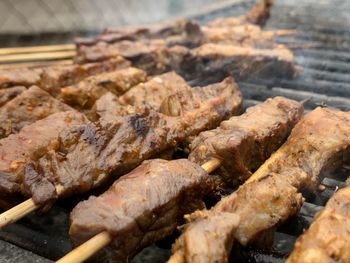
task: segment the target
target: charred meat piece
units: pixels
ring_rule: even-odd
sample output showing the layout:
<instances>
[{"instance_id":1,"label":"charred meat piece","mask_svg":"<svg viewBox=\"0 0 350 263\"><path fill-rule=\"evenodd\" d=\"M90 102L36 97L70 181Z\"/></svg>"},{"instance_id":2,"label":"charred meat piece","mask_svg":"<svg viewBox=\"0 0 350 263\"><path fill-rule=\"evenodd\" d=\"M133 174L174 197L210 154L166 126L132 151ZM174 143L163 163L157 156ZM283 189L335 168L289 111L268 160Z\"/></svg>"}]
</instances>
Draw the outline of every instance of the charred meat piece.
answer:
<instances>
[{"instance_id":1,"label":"charred meat piece","mask_svg":"<svg viewBox=\"0 0 350 263\"><path fill-rule=\"evenodd\" d=\"M104 230L108 231L113 236L112 247L108 249L110 262L125 262L144 247L171 234L176 228L185 213L204 206L202 199L203 195L209 191L211 187L209 177L201 167L192 163L185 159L169 161L158 159L145 161L138 167L115 182L110 189L98 197L91 197L86 201L79 203L73 210L70 217L71 224L69 233L76 246Z\"/></svg>"},{"instance_id":2,"label":"charred meat piece","mask_svg":"<svg viewBox=\"0 0 350 263\"><path fill-rule=\"evenodd\" d=\"M303 196L297 192L303 188L315 190L325 171L336 167L343 159L343 155L347 155L350 147L349 139L350 133L350 113L322 108L318 108L303 117L293 130L286 143L259 169L255 173L251 178L234 193L224 198L209 211L199 211L187 216L188 221L201 221L204 213L206 219L211 213L215 215L219 212L234 213L240 217L240 223L234 231L234 239L243 245L256 242L262 239L267 231L273 229L278 225L284 222L293 215L298 212L303 202ZM174 246L174 252L183 256L186 262L190 262L193 254L191 251L197 251L196 244L181 243ZM221 253L222 257L229 254L222 246L221 250L214 253ZM222 235L221 238L225 240L228 238ZM187 239L180 238L184 243ZM218 242L214 238L211 242ZM221 217L218 221L223 220Z\"/></svg>"},{"instance_id":3,"label":"charred meat piece","mask_svg":"<svg viewBox=\"0 0 350 263\"><path fill-rule=\"evenodd\" d=\"M61 102L54 98L49 94L45 91L35 86L33 86L27 90L23 92L15 98L8 102L0 108L0 138L6 137L10 134L19 132L24 126L32 123L36 121L44 118L54 113L62 111L66 111L73 110L69 106Z\"/></svg>"},{"instance_id":4,"label":"charred meat piece","mask_svg":"<svg viewBox=\"0 0 350 263\"><path fill-rule=\"evenodd\" d=\"M291 263L296 262L301 263L306 262L310 263L323 262L349 262L350 258L350 185L344 188L335 192L328 202L323 210L317 214L313 222L307 231L299 237L295 244L294 249L286 262Z\"/></svg>"},{"instance_id":5,"label":"charred meat piece","mask_svg":"<svg viewBox=\"0 0 350 263\"><path fill-rule=\"evenodd\" d=\"M24 91L27 89L23 86L15 86L13 87L4 89L0 89L0 107L7 103L9 101L16 97Z\"/></svg>"},{"instance_id":6,"label":"charred meat piece","mask_svg":"<svg viewBox=\"0 0 350 263\"><path fill-rule=\"evenodd\" d=\"M222 122L218 128L200 133L191 144L190 151L189 160L201 164L213 158L218 158L222 160L222 164L215 172L220 175L220 180L230 186L236 186L242 183L275 151L279 148L282 142L286 140L291 130L300 119L303 112L303 107L301 103L281 97L275 97L253 107L247 109L246 113L240 116L232 117L228 120Z\"/></svg>"},{"instance_id":7,"label":"charred meat piece","mask_svg":"<svg viewBox=\"0 0 350 263\"><path fill-rule=\"evenodd\" d=\"M63 101L72 106L76 108L83 109L90 109L98 98L109 91L119 96L127 91L134 86L142 82L146 81L147 77L145 72L137 68L129 67L130 68L121 69L107 73L103 73L93 76L87 78L74 85L62 88L61 87L60 97Z\"/></svg>"},{"instance_id":8,"label":"charred meat piece","mask_svg":"<svg viewBox=\"0 0 350 263\"><path fill-rule=\"evenodd\" d=\"M159 24L135 27L113 28L108 28L105 32L101 34L96 37L90 38L79 38L75 39L75 43L79 46L86 45L93 45L99 42L113 43L118 42L125 40L132 41L137 41L149 39L161 39L168 38L169 40L173 40L173 44L180 43L184 45L192 45L201 40L201 33L200 26L196 22L186 19L181 19L175 21L164 23Z\"/></svg>"},{"instance_id":9,"label":"charred meat piece","mask_svg":"<svg viewBox=\"0 0 350 263\"><path fill-rule=\"evenodd\" d=\"M221 120L225 119L234 114L239 110L242 100L241 94L232 81L230 97L213 97L199 104L202 106L179 117L172 117L152 111L116 118L106 121L86 124L61 131L56 147L50 151L39 160L26 166L31 172L24 175L24 179L34 177L40 180L48 180L55 186L60 187L63 196L67 196L73 193L84 192L103 183L107 179L124 174L139 165L143 160L148 159L176 146L190 136L193 136ZM55 194L49 198L42 198L36 195L36 188L32 187L29 193L37 204L47 204L49 199L56 198Z\"/></svg>"},{"instance_id":10,"label":"charred meat piece","mask_svg":"<svg viewBox=\"0 0 350 263\"><path fill-rule=\"evenodd\" d=\"M145 83L141 83L128 91L118 99L121 103L126 105L141 106L146 106L154 110L158 110L163 100L168 96L179 91L190 90L191 88L182 77L178 75L174 72L170 72L154 77Z\"/></svg>"},{"instance_id":11,"label":"charred meat piece","mask_svg":"<svg viewBox=\"0 0 350 263\"><path fill-rule=\"evenodd\" d=\"M25 164L32 160L36 160L43 156L52 147L57 143L58 134L65 128L85 123L87 121L84 115L74 111L67 111L53 114L41 120L39 120L25 127L17 134L13 134L6 138L0 140L0 195L6 199L11 200L7 197L13 197L21 193L23 186L21 182ZM49 187L43 190L43 193L52 191L52 186L48 185Z\"/></svg>"},{"instance_id":12,"label":"charred meat piece","mask_svg":"<svg viewBox=\"0 0 350 263\"><path fill-rule=\"evenodd\" d=\"M19 85L27 87L34 85L36 85L46 90L52 95L57 95L59 92L59 88L65 86L73 84L88 76L94 75L100 73L126 67L130 65L130 63L121 57L116 57L110 60L98 63L90 63L83 65L76 65L78 64L46 67L3 70L0 70L0 88L5 88Z\"/></svg>"}]
</instances>

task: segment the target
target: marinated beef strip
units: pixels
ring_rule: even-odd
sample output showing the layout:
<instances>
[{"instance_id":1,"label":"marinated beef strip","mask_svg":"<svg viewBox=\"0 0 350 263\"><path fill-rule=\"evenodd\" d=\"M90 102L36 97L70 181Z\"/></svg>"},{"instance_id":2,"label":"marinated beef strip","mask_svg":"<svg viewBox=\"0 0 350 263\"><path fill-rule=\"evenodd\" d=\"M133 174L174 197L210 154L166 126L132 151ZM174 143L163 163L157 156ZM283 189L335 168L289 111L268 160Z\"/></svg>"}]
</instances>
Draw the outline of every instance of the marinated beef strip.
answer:
<instances>
[{"instance_id":1,"label":"marinated beef strip","mask_svg":"<svg viewBox=\"0 0 350 263\"><path fill-rule=\"evenodd\" d=\"M344 188L334 193L334 194L327 203L324 209L317 214L308 230L301 235L296 242L293 250L286 262L291 263L296 262L301 263L305 262L310 263L317 263L322 262L327 263L336 262L343 263L350 262L350 185Z\"/></svg>"},{"instance_id":2,"label":"marinated beef strip","mask_svg":"<svg viewBox=\"0 0 350 263\"><path fill-rule=\"evenodd\" d=\"M9 101L13 99L27 89L23 86L15 86L10 88L4 89L0 89L0 107L7 103Z\"/></svg>"},{"instance_id":3,"label":"marinated beef strip","mask_svg":"<svg viewBox=\"0 0 350 263\"><path fill-rule=\"evenodd\" d=\"M213 158L218 158L222 160L222 164L216 171L222 183L231 187L239 185L251 176L252 172L256 171L259 167L273 152L277 150L286 139L292 129L302 116L303 110L302 103L281 97L275 97L253 107L247 109L246 113L236 117L232 117L228 120L222 122L217 129L201 132L194 140L190 146L190 151L189 160L198 164L202 164Z\"/></svg>"},{"instance_id":4,"label":"marinated beef strip","mask_svg":"<svg viewBox=\"0 0 350 263\"><path fill-rule=\"evenodd\" d=\"M24 167L27 162L36 160L43 156L53 145L57 143L58 134L65 128L86 123L86 117L80 113L73 111L66 111L53 114L43 119L26 126L17 133L0 140L0 198L4 200L11 200L22 193L24 187L22 182ZM42 180L43 185L42 192L38 193L40 195L44 195L47 191L48 193L53 190L51 185Z\"/></svg>"},{"instance_id":5,"label":"marinated beef strip","mask_svg":"<svg viewBox=\"0 0 350 263\"><path fill-rule=\"evenodd\" d=\"M24 180L34 177L38 180L50 181L52 185L60 187L62 196L67 196L74 193L85 192L109 179L122 175L134 168L144 160L158 155L182 142L187 138L195 135L207 128L213 128L212 125L237 113L240 107L242 100L241 94L230 77L232 85L227 87L231 89L230 96L215 96L210 98L205 102L199 102L200 107L187 112L181 116L175 117L168 116L151 110L140 113L111 119L83 125L64 130L60 135L55 148L51 150L38 161L26 165L28 173L24 173ZM50 204L50 200L57 197L56 193L48 198L42 198L36 194L36 186L29 189L35 203L40 204Z\"/></svg>"},{"instance_id":6,"label":"marinated beef strip","mask_svg":"<svg viewBox=\"0 0 350 263\"><path fill-rule=\"evenodd\" d=\"M142 82L146 81L147 77L146 73L138 68L129 67L128 68L116 70L111 72L106 73L102 73L97 75L86 78L74 85L62 88L60 92L60 98L66 103L76 108L81 109L90 109L98 98L109 91L119 96L123 94L131 88L136 85Z\"/></svg>"},{"instance_id":7,"label":"marinated beef strip","mask_svg":"<svg viewBox=\"0 0 350 263\"><path fill-rule=\"evenodd\" d=\"M54 98L49 94L45 91L35 86L31 86L28 90L23 91L20 95L8 102L0 108L0 138L5 137L13 133L19 132L23 127L32 123L36 121L44 118L54 113L62 111L68 111L73 110L69 106L61 102Z\"/></svg>"},{"instance_id":8,"label":"marinated beef strip","mask_svg":"<svg viewBox=\"0 0 350 263\"><path fill-rule=\"evenodd\" d=\"M46 67L17 69L0 70L0 88L7 88L13 86L22 86L29 87L33 85L39 86L49 92L50 94L55 95L59 92L60 87L73 84L88 76L94 75L102 72L111 71L120 68L126 67L130 65L130 63L121 57L114 57L113 59L97 63L89 63L82 65L75 64L71 65L66 65Z\"/></svg>"},{"instance_id":9,"label":"marinated beef strip","mask_svg":"<svg viewBox=\"0 0 350 263\"><path fill-rule=\"evenodd\" d=\"M202 198L211 188L210 178L201 167L184 159L168 161L160 159L146 160L139 166L128 174L121 177L104 193L97 197L91 197L86 201L79 203L73 210L70 216L70 228L69 233L74 244L78 245L104 230L108 231L113 237L110 247L105 250L109 255L109 262L128 262L139 251L146 246L171 234L182 220L184 214L197 208L204 208Z\"/></svg>"},{"instance_id":10,"label":"marinated beef strip","mask_svg":"<svg viewBox=\"0 0 350 263\"><path fill-rule=\"evenodd\" d=\"M209 211L199 211L187 216L187 220L196 224L207 218L220 213L232 213L240 216L240 222L234 232L234 241L238 241L242 245L257 242L266 232L273 229L298 212L303 202L303 197L299 192L302 188L314 191L326 172L336 167L349 152L350 146L349 138L350 134L350 113L322 108L318 108L303 117L293 130L286 143L261 166L250 179L235 192L224 198ZM191 243L186 242L192 234L185 230L174 246L173 252L184 257L184 262L197 262L196 257L200 244L194 243L191 237ZM207 241L208 244L222 242L232 235L231 231L226 231L228 236L221 235ZM226 260L229 253L225 247L220 247L221 251L216 251L215 255ZM212 262L214 255L209 255L207 251L200 251L207 257L201 257L202 262ZM219 218L213 224L219 225L224 218Z\"/></svg>"}]
</instances>

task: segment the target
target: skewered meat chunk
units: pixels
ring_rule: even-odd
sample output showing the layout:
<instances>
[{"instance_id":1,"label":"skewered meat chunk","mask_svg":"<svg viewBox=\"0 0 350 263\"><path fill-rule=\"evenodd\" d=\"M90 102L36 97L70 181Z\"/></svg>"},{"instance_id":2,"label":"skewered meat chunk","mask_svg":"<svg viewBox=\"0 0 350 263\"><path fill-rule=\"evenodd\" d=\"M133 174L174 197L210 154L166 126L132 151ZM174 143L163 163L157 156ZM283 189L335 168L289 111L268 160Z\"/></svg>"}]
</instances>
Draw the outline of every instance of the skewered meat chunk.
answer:
<instances>
[{"instance_id":1,"label":"skewered meat chunk","mask_svg":"<svg viewBox=\"0 0 350 263\"><path fill-rule=\"evenodd\" d=\"M243 47L221 44L214 44L208 43L192 50L191 55L186 58L186 63L182 66L187 67L185 71L190 76L194 76L202 74L219 73L232 75L237 79L243 79L248 77L253 78L273 75L276 77L293 77L297 71L293 63L294 57L292 52L288 49L282 46L271 49L257 49L250 47Z\"/></svg>"},{"instance_id":2,"label":"skewered meat chunk","mask_svg":"<svg viewBox=\"0 0 350 263\"><path fill-rule=\"evenodd\" d=\"M267 231L282 223L299 211L303 201L302 195L297 192L303 188L314 190L322 178L325 171L336 167L338 160L342 160L343 155L347 155L350 147L349 141L350 131L350 113L328 109L318 108L308 114L296 125L286 143L275 153L269 159L251 178L234 193L224 198L209 211L199 211L187 216L188 221L200 221L204 214L206 218L212 214L220 212L235 213L240 217L240 223L234 231L234 239L243 245L256 241ZM193 243L186 245L186 238L180 238L174 247L174 252L184 257L184 262L192 262L192 246L197 246ZM229 254L223 247L221 251L216 251L215 254L221 253L222 257ZM214 239L207 242L218 242ZM185 231L184 235L190 235ZM211 259L210 254L206 258ZM228 239L223 236L219 238ZM197 251L194 247L193 251Z\"/></svg>"},{"instance_id":3,"label":"skewered meat chunk","mask_svg":"<svg viewBox=\"0 0 350 263\"><path fill-rule=\"evenodd\" d=\"M296 262L301 263L306 262L310 263L327 262L340 262L342 263L349 262L350 258L350 186L348 186L336 192L335 192L328 202L323 210L317 214L313 222L307 231L299 237L290 256L289 257L286 262L291 263Z\"/></svg>"},{"instance_id":4,"label":"skewered meat chunk","mask_svg":"<svg viewBox=\"0 0 350 263\"><path fill-rule=\"evenodd\" d=\"M200 133L191 144L190 148L191 152L188 159L199 164L204 163L212 158L218 158L222 160L222 164L215 172L220 175L220 180L230 186L235 186L245 181L273 152L277 150L283 141L285 141L291 130L300 119L303 112L303 107L301 103L281 97L275 97L248 109L245 114L236 117L232 117L228 120L222 122L218 128Z\"/></svg>"},{"instance_id":5,"label":"skewered meat chunk","mask_svg":"<svg viewBox=\"0 0 350 263\"><path fill-rule=\"evenodd\" d=\"M4 89L0 89L0 107L7 103L7 102L11 100L20 94L27 89L23 86L15 86L10 88Z\"/></svg>"},{"instance_id":6,"label":"skewered meat chunk","mask_svg":"<svg viewBox=\"0 0 350 263\"><path fill-rule=\"evenodd\" d=\"M33 85L37 85L47 91L52 95L58 95L60 87L73 84L81 80L86 77L100 73L126 67L130 65L130 63L121 57L116 57L110 60L97 63L90 63L82 65L75 64L71 65L66 65L46 67L4 70L0 70L0 88L6 88L19 85L29 87Z\"/></svg>"},{"instance_id":7,"label":"skewered meat chunk","mask_svg":"<svg viewBox=\"0 0 350 263\"><path fill-rule=\"evenodd\" d=\"M203 195L209 191L211 186L209 177L201 167L184 159L169 161L158 159L145 161L138 167L115 182L110 189L98 197L91 197L86 201L79 203L72 212L70 218L71 223L69 233L74 243L79 244L106 229L113 237L112 246L114 250L110 250L110 261L117 262L125 262L141 249L155 241L172 234L184 214L195 209L204 207L202 200Z\"/></svg>"},{"instance_id":8,"label":"skewered meat chunk","mask_svg":"<svg viewBox=\"0 0 350 263\"><path fill-rule=\"evenodd\" d=\"M68 104L81 109L88 109L92 107L96 100L104 94L109 91L117 95L120 95L124 93L134 86L142 82L146 81L147 76L145 72L137 68L129 67L130 68L121 69L107 73L103 73L93 76L87 78L74 85L62 88L60 97Z\"/></svg>"},{"instance_id":9,"label":"skewered meat chunk","mask_svg":"<svg viewBox=\"0 0 350 263\"><path fill-rule=\"evenodd\" d=\"M139 165L143 160L148 159L176 146L176 144L182 142L190 136L194 136L206 128L211 128L212 124L229 117L238 112L242 101L241 93L231 79L231 86L224 86L231 91L230 96L224 97L219 94L210 98L205 102L200 102L201 107L178 117L171 117L152 111L116 118L106 121L86 124L66 129L61 132L55 147L39 160L26 165L26 172L23 177L25 182L29 177L38 180L50 181L54 186L60 187L63 196L67 196L73 193L84 192L99 185L112 176L118 176L127 172ZM26 194L31 195L36 204L50 204L49 201L57 197L55 192L49 197L42 198L36 195L35 185Z\"/></svg>"},{"instance_id":10,"label":"skewered meat chunk","mask_svg":"<svg viewBox=\"0 0 350 263\"><path fill-rule=\"evenodd\" d=\"M35 86L33 86L22 93L12 100L8 102L0 108L0 138L6 137L10 134L19 132L24 126L32 123L36 121L44 118L54 113L62 111L66 111L73 110L69 106L61 102L54 98L49 94L45 91Z\"/></svg>"},{"instance_id":11,"label":"skewered meat chunk","mask_svg":"<svg viewBox=\"0 0 350 263\"><path fill-rule=\"evenodd\" d=\"M74 210L71 217L72 224L70 233L74 241L78 244L90 238L94 235L104 230L110 232L119 246L114 247L116 255L123 255L119 260L131 257L136 252L140 249L138 237L135 242L126 242L120 243L118 237L123 236L123 240L134 240L135 234L126 224L128 219L119 216L116 210L125 203L130 201L130 197L114 189L121 189L119 185L129 184L132 185L132 191L129 186L129 192L133 192L133 196L142 196L142 200L148 200L148 204L152 205L152 198L148 198L150 194L157 195L157 190L145 189L132 181L128 181L128 176L121 178L115 182L113 187L114 191L114 197L110 197L110 190L101 196L96 198L92 198L78 205ZM238 227L239 218L236 214L222 212L217 214L218 218L222 216L227 220L215 225L209 223L216 218L207 218L207 222L202 222L195 226L190 225L191 229L201 235L192 236L188 239L198 239L203 240L208 239L229 233L234 233L232 229ZM280 114L284 114L286 119L290 116L297 114L301 115L302 104L287 99L275 98L274 100L280 102L274 104L269 100L266 104L273 104L269 107L256 107L255 115L251 114L245 118L256 119L257 112L262 111L266 108L266 115L261 116L270 119L274 119L277 109L281 110ZM81 220L81 218L87 218L86 214L96 214L100 212L93 212L99 208L96 207L106 207L101 217L106 219L101 227L101 223L100 216L96 218L91 217L86 220ZM154 235L154 228L143 228L143 232L142 236L152 235L152 239L149 242L155 241L164 236ZM229 248L232 240L228 237L227 240L219 240L208 249L214 250L217 245L219 247L224 246ZM176 218L181 214L179 212L170 219L162 214L160 220L167 221L167 226L180 223ZM181 176L178 181L171 181L170 185L172 184L177 188L181 184L185 192L192 193L184 184L183 186ZM204 183L210 183L206 191L212 191L215 184L212 176L210 180L203 182L202 187L206 187ZM152 174L145 174L142 185L147 187L151 185L145 180L153 180ZM278 132L275 127L270 127L272 133L283 134L283 132ZM207 248L205 243L197 247L197 251L203 249ZM289 131L296 117L290 117ZM276 120L276 126L282 130L286 129L282 125L278 126L280 120ZM146 211L149 216L148 208L140 208L139 213ZM169 197L166 194L162 196L163 200L170 201ZM114 207L106 206L105 203L111 203L118 205ZM294 107L298 106L300 108L295 113ZM118 228L113 227L109 222L113 222ZM161 185L168 185L161 181L157 182ZM205 233L201 232L202 226L206 230ZM281 136L279 144L281 144L284 136ZM131 199L133 203L139 203L135 199ZM133 216L130 216L133 221L138 219ZM265 123L260 123L263 130ZM130 239L124 236L130 234ZM266 132L267 139L270 135ZM254 146L259 148L259 143ZM275 111L270 108L276 107ZM114 233L116 228L119 232ZM84 230L89 228L89 232ZM135 171L142 168L138 167ZM183 111L174 111L178 113ZM168 190L162 190L166 193ZM144 220L153 217L150 216ZM239 119L235 120L239 123ZM242 126L242 130L246 127ZM182 166L179 166L180 171ZM113 199L113 201L106 201Z\"/></svg>"},{"instance_id":12,"label":"skewered meat chunk","mask_svg":"<svg viewBox=\"0 0 350 263\"><path fill-rule=\"evenodd\" d=\"M128 91L123 95L119 99L120 103L125 105L142 106L143 105L155 110L159 110L159 108L163 100L168 96L174 93L179 92L186 90L190 90L191 88L182 77L178 75L174 72L170 72L154 77L145 83L141 83Z\"/></svg>"},{"instance_id":13,"label":"skewered meat chunk","mask_svg":"<svg viewBox=\"0 0 350 263\"><path fill-rule=\"evenodd\" d=\"M84 124L87 120L83 114L73 111L66 111L53 114L41 120L39 120L25 127L17 134L13 134L6 138L0 140L0 196L15 196L19 194L24 186L21 183L25 164L31 160L36 160L43 156L57 141L58 135L63 129L77 125ZM49 192L53 190L49 187L42 192L48 191ZM11 198L3 198L8 200Z\"/></svg>"},{"instance_id":14,"label":"skewered meat chunk","mask_svg":"<svg viewBox=\"0 0 350 263\"><path fill-rule=\"evenodd\" d=\"M201 33L200 26L196 22L186 19L180 19L175 21L158 24L135 27L113 28L109 28L105 32L101 34L96 37L90 38L79 38L75 39L75 43L79 46L86 45L93 45L99 42L113 43L125 40L132 41L137 41L149 39L160 39L165 38L172 39L174 44L178 42L184 44L192 45L197 42L201 40Z\"/></svg>"}]
</instances>

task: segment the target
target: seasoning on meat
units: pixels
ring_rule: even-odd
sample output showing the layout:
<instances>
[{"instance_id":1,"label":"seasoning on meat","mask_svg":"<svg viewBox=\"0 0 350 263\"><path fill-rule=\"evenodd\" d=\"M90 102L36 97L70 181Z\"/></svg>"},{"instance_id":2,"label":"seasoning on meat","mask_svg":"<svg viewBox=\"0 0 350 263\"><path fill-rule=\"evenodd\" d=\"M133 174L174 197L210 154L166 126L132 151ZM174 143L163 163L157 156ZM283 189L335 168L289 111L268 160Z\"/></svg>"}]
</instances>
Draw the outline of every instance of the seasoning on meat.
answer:
<instances>
[{"instance_id":1,"label":"seasoning on meat","mask_svg":"<svg viewBox=\"0 0 350 263\"><path fill-rule=\"evenodd\" d=\"M66 111L73 110L69 106L61 102L54 98L49 94L45 91L33 85L32 87L24 91L19 95L15 98L8 102L0 108L0 138L5 137L13 133L19 132L23 127L36 121L44 118L54 113L62 111Z\"/></svg>"},{"instance_id":2,"label":"seasoning on meat","mask_svg":"<svg viewBox=\"0 0 350 263\"><path fill-rule=\"evenodd\" d=\"M117 95L123 94L131 88L136 85L142 82L146 81L147 76L145 72L139 69L131 67L126 68L106 73L102 73L97 75L86 78L74 85L62 88L61 89L60 96L64 102L76 108L85 109L91 108L97 99L109 91Z\"/></svg>"},{"instance_id":3,"label":"seasoning on meat","mask_svg":"<svg viewBox=\"0 0 350 263\"><path fill-rule=\"evenodd\" d=\"M303 202L303 198L299 191L303 188L314 190L322 179L324 172L337 166L336 160L342 160L343 155L348 153L350 146L349 142L350 130L350 113L322 108L317 108L305 116L294 128L286 143L275 153L269 159L253 176L234 193L224 198L209 211L199 211L187 216L187 220L196 222L221 212L234 213L240 217L240 222L234 232L234 239L243 245L257 241L269 230L284 222L293 215L298 212ZM186 243L187 239L181 237L173 248L173 252L182 256L185 262L193 262L193 252L198 253L197 243ZM219 251L215 251L215 255L219 255L219 258L223 258L230 253L222 246ZM218 242L222 239L227 240L227 236L218 236L206 242ZM202 262L211 262L212 256L207 254ZM183 235L191 235L190 232L185 231ZM209 251L200 251L205 255ZM218 222L224 218L218 218ZM219 223L211 222L218 225ZM230 231L226 232L231 235Z\"/></svg>"},{"instance_id":4,"label":"seasoning on meat","mask_svg":"<svg viewBox=\"0 0 350 263\"><path fill-rule=\"evenodd\" d=\"M324 209L316 215L309 229L300 236L296 242L293 250L286 262L291 263L296 262L300 263L337 262L348 262L350 258L350 185L344 188L335 192L333 196L328 201Z\"/></svg>"},{"instance_id":5,"label":"seasoning on meat","mask_svg":"<svg viewBox=\"0 0 350 263\"><path fill-rule=\"evenodd\" d=\"M23 86L15 86L13 87L4 89L0 89L0 107L7 103L9 101L16 97L24 91L27 89Z\"/></svg>"}]
</instances>

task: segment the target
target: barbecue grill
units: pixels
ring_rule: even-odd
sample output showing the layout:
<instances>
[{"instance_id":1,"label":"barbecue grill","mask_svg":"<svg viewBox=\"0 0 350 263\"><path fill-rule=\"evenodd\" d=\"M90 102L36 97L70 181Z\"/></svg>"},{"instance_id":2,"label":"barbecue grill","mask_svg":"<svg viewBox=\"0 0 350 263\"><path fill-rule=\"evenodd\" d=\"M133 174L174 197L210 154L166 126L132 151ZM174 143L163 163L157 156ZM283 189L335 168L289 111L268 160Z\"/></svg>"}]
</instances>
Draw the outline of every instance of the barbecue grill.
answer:
<instances>
[{"instance_id":1,"label":"barbecue grill","mask_svg":"<svg viewBox=\"0 0 350 263\"><path fill-rule=\"evenodd\" d=\"M308 1L295 3L279 0L272 9L271 16L266 25L265 29L296 29L296 35L282 36L278 37L278 41L294 49L295 59L296 64L304 68L296 79L288 79L271 77L262 79L253 76L238 83L245 98L244 108L254 105L270 97L277 96L283 96L297 100L308 100L305 109L309 110L321 105L325 105L346 111L350 111L350 48L348 23L345 16L350 10L350 4L343 1ZM79 199L73 198L56 203L53 209L44 217L33 214L0 231L0 262L48 262L58 259L71 250L68 234L68 223L67 215ZM345 165L325 177L318 192L308 196L299 214L278 228L274 238L273 246L269 248L258 250L248 247L244 248L238 247L234 249L231 258L232 262L282 262L291 250L296 239L311 223L314 215L323 207L334 191L345 185L345 181L350 172L350 166ZM254 1L235 2L230 4L221 4L202 13L187 15L191 18L203 23L218 17L242 15ZM169 247L173 240L169 238L145 249L134 258L133 262L164 262L170 255ZM203 85L211 81L211 79L193 79L190 85ZM59 42L63 42L72 36L63 33ZM30 44L40 44L35 36L30 39Z\"/></svg>"}]
</instances>

